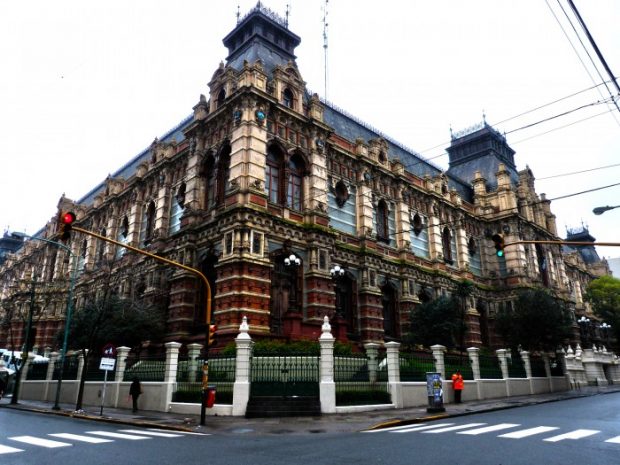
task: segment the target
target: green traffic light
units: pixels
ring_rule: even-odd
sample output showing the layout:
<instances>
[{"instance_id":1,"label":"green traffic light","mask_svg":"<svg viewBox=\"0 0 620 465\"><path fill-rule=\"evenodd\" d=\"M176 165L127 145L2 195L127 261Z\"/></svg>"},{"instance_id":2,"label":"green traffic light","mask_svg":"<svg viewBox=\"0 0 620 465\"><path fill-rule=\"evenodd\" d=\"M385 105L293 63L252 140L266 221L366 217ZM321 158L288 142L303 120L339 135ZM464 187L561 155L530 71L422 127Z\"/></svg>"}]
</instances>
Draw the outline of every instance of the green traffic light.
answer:
<instances>
[{"instance_id":1,"label":"green traffic light","mask_svg":"<svg viewBox=\"0 0 620 465\"><path fill-rule=\"evenodd\" d=\"M504 255L504 251L502 250L498 250L496 253L497 256L499 257L503 257Z\"/></svg>"}]
</instances>

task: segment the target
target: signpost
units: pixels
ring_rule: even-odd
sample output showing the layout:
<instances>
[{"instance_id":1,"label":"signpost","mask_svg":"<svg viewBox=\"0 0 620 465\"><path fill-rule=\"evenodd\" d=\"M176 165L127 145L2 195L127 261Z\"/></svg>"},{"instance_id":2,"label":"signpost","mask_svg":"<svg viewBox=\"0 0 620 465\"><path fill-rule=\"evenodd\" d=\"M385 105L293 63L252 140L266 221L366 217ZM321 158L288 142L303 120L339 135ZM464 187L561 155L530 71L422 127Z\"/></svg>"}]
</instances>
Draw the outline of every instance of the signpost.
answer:
<instances>
[{"instance_id":1,"label":"signpost","mask_svg":"<svg viewBox=\"0 0 620 465\"><path fill-rule=\"evenodd\" d=\"M102 392L101 401L100 416L103 416L103 410L104 406L106 389L107 381L107 375L108 371L113 371L115 367L116 348L111 344L107 344L103 349L102 356L99 369L104 371L104 382Z\"/></svg>"}]
</instances>

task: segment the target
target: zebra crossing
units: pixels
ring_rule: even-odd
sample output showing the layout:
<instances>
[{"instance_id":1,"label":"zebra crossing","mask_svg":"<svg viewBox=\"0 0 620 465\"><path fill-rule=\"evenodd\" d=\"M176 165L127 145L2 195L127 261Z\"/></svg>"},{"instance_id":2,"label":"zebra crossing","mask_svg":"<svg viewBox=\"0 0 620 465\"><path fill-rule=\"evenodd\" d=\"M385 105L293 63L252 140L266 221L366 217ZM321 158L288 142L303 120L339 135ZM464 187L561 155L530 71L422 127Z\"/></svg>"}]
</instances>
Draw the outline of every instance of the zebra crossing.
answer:
<instances>
[{"instance_id":1,"label":"zebra crossing","mask_svg":"<svg viewBox=\"0 0 620 465\"><path fill-rule=\"evenodd\" d=\"M114 431L96 430L83 432L79 434L73 433L49 433L44 436L34 436L30 435L14 436L4 438L0 438L0 455L20 453L27 450L19 447L32 446L50 449L69 447L82 443L87 444L97 444L110 443L120 440L136 441L153 439L154 438L179 438L194 434L207 435L207 434L178 431L172 431L153 429L121 429Z\"/></svg>"},{"instance_id":2,"label":"zebra crossing","mask_svg":"<svg viewBox=\"0 0 620 465\"><path fill-rule=\"evenodd\" d=\"M552 426L537 426L521 428L521 424L509 423L488 424L484 423L466 423L462 424L450 423L433 423L429 424L419 423L420 424L397 426L374 430L361 431L365 433L391 433L402 434L407 433L436 434L449 433L473 436L496 433L498 438L517 439L536 437L545 442L556 443L567 440L577 440L598 435L604 437L605 433L599 430L587 429L577 429L562 433L560 427ZM620 435L602 440L602 442L620 444Z\"/></svg>"}]
</instances>

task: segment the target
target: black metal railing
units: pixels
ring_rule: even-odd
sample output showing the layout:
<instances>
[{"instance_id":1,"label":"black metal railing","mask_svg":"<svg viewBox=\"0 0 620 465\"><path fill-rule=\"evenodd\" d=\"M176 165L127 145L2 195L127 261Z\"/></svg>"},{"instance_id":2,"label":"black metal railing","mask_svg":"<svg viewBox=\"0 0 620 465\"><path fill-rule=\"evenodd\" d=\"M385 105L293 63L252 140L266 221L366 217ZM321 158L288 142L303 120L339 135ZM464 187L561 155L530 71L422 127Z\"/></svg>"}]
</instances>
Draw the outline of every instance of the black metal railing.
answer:
<instances>
[{"instance_id":1,"label":"black metal railing","mask_svg":"<svg viewBox=\"0 0 620 465\"><path fill-rule=\"evenodd\" d=\"M67 356L64 361L63 376L63 380L76 380L78 372L79 360L77 356ZM54 367L53 380L58 380L59 376L61 362L59 358Z\"/></svg>"},{"instance_id":2,"label":"black metal railing","mask_svg":"<svg viewBox=\"0 0 620 465\"><path fill-rule=\"evenodd\" d=\"M532 374L532 377L547 377L546 373L544 361L542 357L536 356L530 356L530 362Z\"/></svg>"},{"instance_id":3,"label":"black metal railing","mask_svg":"<svg viewBox=\"0 0 620 465\"><path fill-rule=\"evenodd\" d=\"M480 355L479 357L480 373L481 379L502 379L503 375L501 369L499 359L495 356Z\"/></svg>"},{"instance_id":4,"label":"black metal railing","mask_svg":"<svg viewBox=\"0 0 620 465\"><path fill-rule=\"evenodd\" d=\"M252 356L251 363L250 377L251 385L250 390L253 397L293 396L318 397L319 393L319 356L313 353L299 353L284 355L266 355Z\"/></svg>"},{"instance_id":5,"label":"black metal railing","mask_svg":"<svg viewBox=\"0 0 620 465\"><path fill-rule=\"evenodd\" d=\"M369 371L368 359L366 355L348 355L346 356L336 356L334 360L334 378L336 389L336 405L353 405L376 404L391 403L391 399L387 385L387 368L383 354L377 359L377 370Z\"/></svg>"},{"instance_id":6,"label":"black metal railing","mask_svg":"<svg viewBox=\"0 0 620 465\"><path fill-rule=\"evenodd\" d=\"M419 352L401 353L400 356L400 373L401 381L426 381L426 372L436 372L435 361L432 353L417 351Z\"/></svg>"},{"instance_id":7,"label":"black metal railing","mask_svg":"<svg viewBox=\"0 0 620 465\"><path fill-rule=\"evenodd\" d=\"M108 370L106 378L106 370L100 370L100 357L90 357L88 363L86 367L86 374L85 381L104 381L104 379L108 381L115 381L115 370ZM63 380L64 378L64 371L63 373Z\"/></svg>"},{"instance_id":8,"label":"black metal railing","mask_svg":"<svg viewBox=\"0 0 620 465\"><path fill-rule=\"evenodd\" d=\"M202 379L203 359L198 359L192 360L185 357L179 357L175 390L172 398L173 402L190 403L200 403L202 394ZM236 358L229 356L211 355L209 358L209 372L208 385L216 387L216 403L221 404L232 404L233 390L235 378L236 362Z\"/></svg>"},{"instance_id":9,"label":"black metal railing","mask_svg":"<svg viewBox=\"0 0 620 465\"><path fill-rule=\"evenodd\" d=\"M123 381L133 381L136 377L139 381L146 382L160 382L165 380L165 358L164 354L159 356L142 356L139 358L134 358L128 357L124 374Z\"/></svg>"},{"instance_id":10,"label":"black metal railing","mask_svg":"<svg viewBox=\"0 0 620 465\"><path fill-rule=\"evenodd\" d=\"M48 361L43 363L31 363L28 368L27 379L30 380L45 380L48 368Z\"/></svg>"},{"instance_id":11,"label":"black metal railing","mask_svg":"<svg viewBox=\"0 0 620 465\"><path fill-rule=\"evenodd\" d=\"M444 361L446 376L448 379L459 369L464 380L473 380L474 378L470 360L467 354L463 353L464 354L448 354L444 355Z\"/></svg>"},{"instance_id":12,"label":"black metal railing","mask_svg":"<svg viewBox=\"0 0 620 465\"><path fill-rule=\"evenodd\" d=\"M508 358L508 366L509 378L526 378L527 376L524 362L520 354L515 354Z\"/></svg>"}]
</instances>

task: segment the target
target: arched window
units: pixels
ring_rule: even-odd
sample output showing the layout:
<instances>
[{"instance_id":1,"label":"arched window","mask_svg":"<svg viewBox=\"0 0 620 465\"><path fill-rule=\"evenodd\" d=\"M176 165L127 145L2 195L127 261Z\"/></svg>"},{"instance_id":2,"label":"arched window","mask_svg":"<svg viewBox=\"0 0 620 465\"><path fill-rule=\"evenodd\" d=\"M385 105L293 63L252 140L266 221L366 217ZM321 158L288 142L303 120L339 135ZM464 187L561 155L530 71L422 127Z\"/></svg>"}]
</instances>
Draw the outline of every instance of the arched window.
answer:
<instances>
[{"instance_id":1,"label":"arched window","mask_svg":"<svg viewBox=\"0 0 620 465\"><path fill-rule=\"evenodd\" d=\"M223 204L226 191L229 185L230 169L230 160L231 148L227 142L220 151L218 158L216 186L216 204Z\"/></svg>"},{"instance_id":2,"label":"arched window","mask_svg":"<svg viewBox=\"0 0 620 465\"><path fill-rule=\"evenodd\" d=\"M127 245L128 242L128 235L129 225L127 216L124 216L119 227L117 237L117 241ZM117 259L121 258L125 253L126 249L124 247L118 246L116 256Z\"/></svg>"},{"instance_id":3,"label":"arched window","mask_svg":"<svg viewBox=\"0 0 620 465\"><path fill-rule=\"evenodd\" d=\"M141 243L144 245L148 245L153 238L155 223L155 219L156 211L154 202L150 201L147 205L144 212L142 226Z\"/></svg>"},{"instance_id":4,"label":"arched window","mask_svg":"<svg viewBox=\"0 0 620 465\"><path fill-rule=\"evenodd\" d=\"M290 208L300 211L302 210L303 196L302 182L303 176L303 162L298 155L293 155L289 162L289 171L287 191L287 203Z\"/></svg>"},{"instance_id":5,"label":"arched window","mask_svg":"<svg viewBox=\"0 0 620 465\"><path fill-rule=\"evenodd\" d=\"M288 87L284 89L282 96L282 100L284 105L290 108L294 108L294 94Z\"/></svg>"},{"instance_id":6,"label":"arched window","mask_svg":"<svg viewBox=\"0 0 620 465\"><path fill-rule=\"evenodd\" d=\"M204 206L205 210L212 208L215 203L216 198L215 191L216 180L215 165L215 160L212 154L209 154L207 157L202 169L202 174L204 178L205 182L205 189Z\"/></svg>"},{"instance_id":7,"label":"arched window","mask_svg":"<svg viewBox=\"0 0 620 465\"><path fill-rule=\"evenodd\" d=\"M226 97L226 93L224 88L222 88L219 92L217 98L217 108L220 108L223 104Z\"/></svg>"},{"instance_id":8,"label":"arched window","mask_svg":"<svg viewBox=\"0 0 620 465\"><path fill-rule=\"evenodd\" d=\"M389 243L389 227L388 223L389 217L389 210L387 205L384 200L380 200L377 205L376 214L376 224L377 240Z\"/></svg>"},{"instance_id":9,"label":"arched window","mask_svg":"<svg viewBox=\"0 0 620 465\"><path fill-rule=\"evenodd\" d=\"M265 189L269 201L275 203L280 203L281 196L280 194L281 190L282 168L282 155L272 145L268 150L266 159L265 178Z\"/></svg>"},{"instance_id":10,"label":"arched window","mask_svg":"<svg viewBox=\"0 0 620 465\"><path fill-rule=\"evenodd\" d=\"M444 227L442 234L442 249L445 263L451 263L453 262L451 246L451 233L448 227Z\"/></svg>"}]
</instances>

